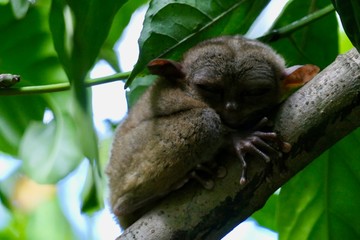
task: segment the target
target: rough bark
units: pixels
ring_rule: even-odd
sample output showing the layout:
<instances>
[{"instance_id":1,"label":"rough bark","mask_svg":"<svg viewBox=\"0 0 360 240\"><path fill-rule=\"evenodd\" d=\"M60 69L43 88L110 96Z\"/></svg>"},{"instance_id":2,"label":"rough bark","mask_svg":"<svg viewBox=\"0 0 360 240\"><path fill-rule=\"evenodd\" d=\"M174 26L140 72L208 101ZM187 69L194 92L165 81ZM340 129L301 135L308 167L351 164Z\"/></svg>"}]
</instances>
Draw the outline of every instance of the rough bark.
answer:
<instances>
[{"instance_id":1,"label":"rough bark","mask_svg":"<svg viewBox=\"0 0 360 240\"><path fill-rule=\"evenodd\" d=\"M217 181L214 190L209 191L202 189L197 184L191 184L171 194L152 210L127 229L118 239L145 239L149 240L190 239L220 239L237 225L263 206L270 195L332 145L355 129L360 126L360 57L358 52L354 49L339 57L312 80L283 103L275 116L275 129L285 141L291 143L293 147L290 153L280 161L274 161L268 164L256 159L249 161L248 182L245 186L240 186L239 181L241 167L239 162L230 158L226 163L228 173L226 177Z\"/></svg>"}]
</instances>

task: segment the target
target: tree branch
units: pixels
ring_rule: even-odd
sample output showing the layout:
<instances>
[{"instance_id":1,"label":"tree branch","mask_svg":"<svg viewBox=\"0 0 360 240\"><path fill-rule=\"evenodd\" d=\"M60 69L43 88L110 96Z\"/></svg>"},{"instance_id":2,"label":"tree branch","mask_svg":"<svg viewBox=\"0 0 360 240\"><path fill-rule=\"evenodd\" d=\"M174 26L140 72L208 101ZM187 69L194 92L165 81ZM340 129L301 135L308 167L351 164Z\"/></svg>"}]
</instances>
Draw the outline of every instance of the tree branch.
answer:
<instances>
[{"instance_id":1,"label":"tree branch","mask_svg":"<svg viewBox=\"0 0 360 240\"><path fill-rule=\"evenodd\" d=\"M258 39L258 40L269 43L273 42L281 38L288 36L294 32L316 21L321 19L322 18L335 11L334 7L331 3L329 5L325 7L298 20L292 23L278 29L275 29L267 33Z\"/></svg>"},{"instance_id":2,"label":"tree branch","mask_svg":"<svg viewBox=\"0 0 360 240\"><path fill-rule=\"evenodd\" d=\"M63 82L65 83L60 83L44 85L33 86L29 86L17 88L12 88L0 89L0 96L4 96L25 95L35 94L48 93L57 92L70 90L70 83L68 82ZM130 76L130 72L123 72L107 76L93 79L90 79L85 81L85 87L89 87L97 85L116 81L126 79Z\"/></svg>"},{"instance_id":3,"label":"tree branch","mask_svg":"<svg viewBox=\"0 0 360 240\"><path fill-rule=\"evenodd\" d=\"M270 195L324 151L353 130L360 126L360 54L354 49L346 54L340 56L316 77L293 95L281 106L275 118L275 130L287 141L293 145L291 152L280 161L274 161L267 165L262 161L255 159L248 161L248 184L240 186L239 181L241 169L240 162L229 158L225 163L229 174L223 179L218 180L214 189L210 191L202 189L195 183L191 183L168 196L158 205L127 229L118 239L145 239L149 240L174 239L220 239L237 225L263 206Z\"/></svg>"}]
</instances>

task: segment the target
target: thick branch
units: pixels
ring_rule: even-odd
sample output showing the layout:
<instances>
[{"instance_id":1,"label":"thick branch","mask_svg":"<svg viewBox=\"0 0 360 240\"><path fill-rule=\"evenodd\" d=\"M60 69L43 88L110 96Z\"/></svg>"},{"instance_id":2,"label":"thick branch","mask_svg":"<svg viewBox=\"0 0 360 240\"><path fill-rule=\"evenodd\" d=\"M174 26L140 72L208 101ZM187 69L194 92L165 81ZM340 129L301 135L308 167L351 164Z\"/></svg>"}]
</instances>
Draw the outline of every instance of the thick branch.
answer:
<instances>
[{"instance_id":1,"label":"thick branch","mask_svg":"<svg viewBox=\"0 0 360 240\"><path fill-rule=\"evenodd\" d=\"M118 239L167 239L219 239L227 233L238 224L246 219L255 211L262 207L270 195L324 151L360 125L360 57L357 51L354 49L346 54L340 56L314 79L289 98L280 108L276 117L275 128L285 140L291 143L293 147L289 155L284 157L282 164L275 161L267 165L256 159L249 161L248 184L244 186L239 185L240 172L241 168L239 162L229 158L227 162L228 176L216 182L215 189L210 191L202 189L197 184L191 184L170 195L157 206L126 230Z\"/></svg>"}]
</instances>

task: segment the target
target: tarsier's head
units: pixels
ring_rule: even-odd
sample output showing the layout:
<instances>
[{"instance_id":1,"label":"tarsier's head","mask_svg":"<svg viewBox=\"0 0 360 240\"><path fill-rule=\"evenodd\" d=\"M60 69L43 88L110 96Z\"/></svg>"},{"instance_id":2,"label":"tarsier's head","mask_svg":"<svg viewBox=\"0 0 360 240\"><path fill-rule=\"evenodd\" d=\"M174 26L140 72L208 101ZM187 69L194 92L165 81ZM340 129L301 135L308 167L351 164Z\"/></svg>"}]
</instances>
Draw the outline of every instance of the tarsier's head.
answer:
<instances>
[{"instance_id":1,"label":"tarsier's head","mask_svg":"<svg viewBox=\"0 0 360 240\"><path fill-rule=\"evenodd\" d=\"M225 124L231 127L236 128L251 121L259 117L263 117L264 111L279 103L284 93L284 85L290 83L284 79L290 79L291 83L302 85L304 81L309 81L303 77L309 76L311 71L312 76L317 73L318 69L314 69L315 66L307 67L305 71L299 71L300 66L290 69L285 68L285 63L282 57L277 54L268 46L255 40L250 40L240 36L224 36L205 41L192 48L184 54L183 61L179 63L168 60L155 60L148 65L151 72L169 78L177 79L192 96L205 102L219 114ZM295 76L293 71L297 69ZM292 79L287 77L292 75ZM301 84L297 83L301 80Z\"/></svg>"}]
</instances>

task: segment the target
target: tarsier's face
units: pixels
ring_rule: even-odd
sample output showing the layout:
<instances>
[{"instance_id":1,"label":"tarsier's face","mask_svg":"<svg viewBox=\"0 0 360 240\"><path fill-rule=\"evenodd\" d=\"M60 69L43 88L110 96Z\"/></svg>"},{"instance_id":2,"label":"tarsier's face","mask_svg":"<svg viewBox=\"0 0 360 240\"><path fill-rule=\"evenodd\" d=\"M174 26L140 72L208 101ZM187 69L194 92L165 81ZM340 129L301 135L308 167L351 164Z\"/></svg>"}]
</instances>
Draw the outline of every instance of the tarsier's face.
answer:
<instances>
[{"instance_id":1,"label":"tarsier's face","mask_svg":"<svg viewBox=\"0 0 360 240\"><path fill-rule=\"evenodd\" d=\"M250 120L260 116L256 116L259 112L275 105L278 101L279 89L279 81L270 69L266 70L270 66L264 65L245 69L237 68L241 71L238 71L235 67L234 72L224 74L213 74L218 69L206 69L206 72L196 73L194 74L196 79L193 83L192 87L197 93L207 104L218 112L225 124L235 128L240 125L245 123Z\"/></svg>"},{"instance_id":2,"label":"tarsier's face","mask_svg":"<svg viewBox=\"0 0 360 240\"><path fill-rule=\"evenodd\" d=\"M195 96L199 97L218 113L226 125L235 128L252 120L258 117L263 117L263 111L273 106L279 101L281 77L281 70L282 66L269 62L267 48L266 51L266 57L257 50L255 55L251 53L251 50L244 48L243 53L239 52L234 53L234 49L214 44L216 45L207 45L202 49L196 53L196 59L188 59L190 64L185 61L185 71L187 71L187 81L191 90Z\"/></svg>"}]
</instances>

